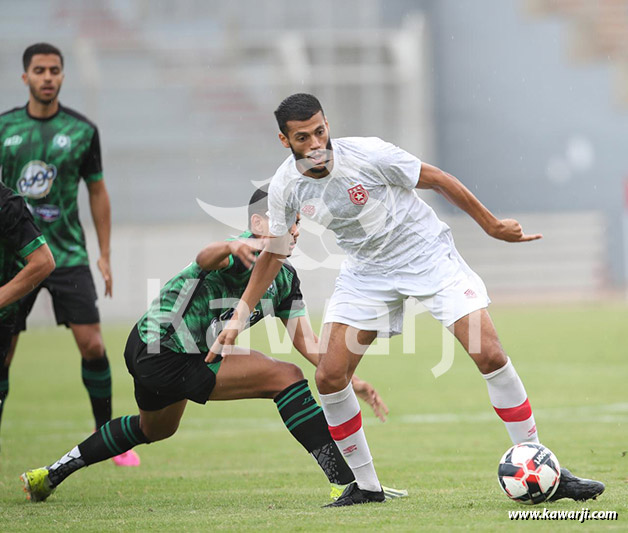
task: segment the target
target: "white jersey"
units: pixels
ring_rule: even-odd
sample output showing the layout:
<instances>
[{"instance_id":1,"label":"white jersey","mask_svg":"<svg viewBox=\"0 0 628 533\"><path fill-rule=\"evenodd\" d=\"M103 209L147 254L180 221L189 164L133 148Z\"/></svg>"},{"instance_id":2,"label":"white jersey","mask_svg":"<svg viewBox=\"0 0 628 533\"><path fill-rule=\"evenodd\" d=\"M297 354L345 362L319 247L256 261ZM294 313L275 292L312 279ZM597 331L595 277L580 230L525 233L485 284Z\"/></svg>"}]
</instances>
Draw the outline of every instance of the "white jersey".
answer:
<instances>
[{"instance_id":1,"label":"white jersey","mask_svg":"<svg viewBox=\"0 0 628 533\"><path fill-rule=\"evenodd\" d=\"M418 258L425 258L426 269L451 250L451 240L447 235L450 229L414 191L420 177L421 161L407 152L378 138L349 137L332 140L334 162L332 171L327 177L315 179L303 175L297 170L294 156L288 157L273 176L269 190L270 232L277 236L284 235L296 220L297 211L334 232L339 246L348 256L348 267L354 271L364 273L387 273Z\"/></svg>"}]
</instances>

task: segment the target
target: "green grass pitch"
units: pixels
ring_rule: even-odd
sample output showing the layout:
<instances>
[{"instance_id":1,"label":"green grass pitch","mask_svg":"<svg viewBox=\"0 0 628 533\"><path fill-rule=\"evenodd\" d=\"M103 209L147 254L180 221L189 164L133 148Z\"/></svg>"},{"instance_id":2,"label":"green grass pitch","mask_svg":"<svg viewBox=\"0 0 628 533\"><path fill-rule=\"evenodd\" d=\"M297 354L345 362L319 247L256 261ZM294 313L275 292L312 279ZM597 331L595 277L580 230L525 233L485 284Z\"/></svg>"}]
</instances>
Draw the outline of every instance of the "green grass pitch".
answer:
<instances>
[{"instance_id":1,"label":"green grass pitch","mask_svg":"<svg viewBox=\"0 0 628 533\"><path fill-rule=\"evenodd\" d=\"M383 425L364 407L366 431L380 478L385 485L409 489L410 498L378 505L339 509L322 509L330 490L315 463L284 429L272 401L256 400L189 405L178 433L169 440L137 448L143 462L139 468L123 469L109 461L89 467L68 478L47 502L35 504L26 501L17 476L26 469L52 463L92 431L87 395L81 383L79 358L69 332L61 328L32 330L22 337L11 372L10 391L2 426L0 460L0 531L124 531L461 531L494 531L510 528L540 531L628 530L628 359L626 355L627 308L619 305L491 308L503 343L525 383L535 413L541 439L573 473L604 480L608 490L598 501L582 504L564 500L548 506L553 510L617 510L619 521L578 523L554 521L510 522L507 511L529 508L510 502L497 486L496 471L500 455L511 445L504 428L490 407L484 382L466 355L457 347L452 370L435 379L430 370L441 359L441 327L428 316L417 317L416 354L401 354L400 338L391 343L392 355L366 355L357 372L376 386L391 409L389 420ZM121 355L128 327L103 328L114 379L114 416L136 413L131 381ZM253 330L253 345L268 353L262 323ZM313 369L295 354L286 357L301 364L313 384Z\"/></svg>"}]
</instances>

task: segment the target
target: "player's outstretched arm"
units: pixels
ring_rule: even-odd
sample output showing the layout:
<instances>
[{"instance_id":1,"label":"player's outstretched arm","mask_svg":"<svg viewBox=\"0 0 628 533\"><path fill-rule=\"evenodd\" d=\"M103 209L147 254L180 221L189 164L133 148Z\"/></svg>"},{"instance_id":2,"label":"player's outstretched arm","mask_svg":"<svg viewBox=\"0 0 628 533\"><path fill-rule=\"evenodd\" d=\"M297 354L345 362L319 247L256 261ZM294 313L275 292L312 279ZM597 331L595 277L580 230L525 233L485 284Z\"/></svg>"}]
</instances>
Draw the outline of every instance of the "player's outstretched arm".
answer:
<instances>
[{"instance_id":1,"label":"player's outstretched arm","mask_svg":"<svg viewBox=\"0 0 628 533\"><path fill-rule=\"evenodd\" d=\"M514 219L498 219L454 176L426 163L422 163L419 182L416 187L420 189L431 189L441 194L451 203L469 214L482 228L487 234L497 239L509 242L526 242L542 238L542 234L525 234L519 222Z\"/></svg>"},{"instance_id":2,"label":"player's outstretched arm","mask_svg":"<svg viewBox=\"0 0 628 533\"><path fill-rule=\"evenodd\" d=\"M238 335L244 328L251 311L260 300L277 275L287 255L278 254L265 250L257 257L248 285L236 307L233 316L219 335L205 358L205 362L212 362L219 353L224 356L228 354L231 346L233 346Z\"/></svg>"},{"instance_id":3,"label":"player's outstretched arm","mask_svg":"<svg viewBox=\"0 0 628 533\"><path fill-rule=\"evenodd\" d=\"M112 285L113 285L110 261L111 210L109 196L103 180L92 182L87 184L88 189L90 208L96 231L99 245L100 255L97 264L105 283L105 296L112 297Z\"/></svg>"},{"instance_id":4,"label":"player's outstretched arm","mask_svg":"<svg viewBox=\"0 0 628 533\"><path fill-rule=\"evenodd\" d=\"M0 308L7 306L23 297L31 291L45 279L55 269L55 262L51 252L47 244L43 244L26 256L26 266L19 273L3 286L0 286Z\"/></svg>"},{"instance_id":5,"label":"player's outstretched arm","mask_svg":"<svg viewBox=\"0 0 628 533\"><path fill-rule=\"evenodd\" d=\"M281 318L292 340L293 346L310 362L315 366L318 366L319 358L319 351L318 338L314 332L310 322L307 316L303 316L287 319ZM359 397L371 407L378 418L384 422L389 411L386 405L375 388L369 383L361 379L354 374L352 378L352 386L357 396Z\"/></svg>"}]
</instances>

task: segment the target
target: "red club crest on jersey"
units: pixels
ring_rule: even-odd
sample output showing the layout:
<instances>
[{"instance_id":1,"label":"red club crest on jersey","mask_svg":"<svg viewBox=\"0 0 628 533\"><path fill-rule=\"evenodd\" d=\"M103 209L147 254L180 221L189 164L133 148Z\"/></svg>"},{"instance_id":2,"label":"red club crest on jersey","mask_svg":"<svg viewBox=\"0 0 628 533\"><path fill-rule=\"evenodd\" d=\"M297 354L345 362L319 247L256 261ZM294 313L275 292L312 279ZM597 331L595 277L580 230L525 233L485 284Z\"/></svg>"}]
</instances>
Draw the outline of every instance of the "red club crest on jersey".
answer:
<instances>
[{"instance_id":1,"label":"red club crest on jersey","mask_svg":"<svg viewBox=\"0 0 628 533\"><path fill-rule=\"evenodd\" d=\"M368 191L360 184L348 189L348 194L349 192L350 199L354 204L359 205L365 205L369 197Z\"/></svg>"},{"instance_id":2,"label":"red club crest on jersey","mask_svg":"<svg viewBox=\"0 0 628 533\"><path fill-rule=\"evenodd\" d=\"M316 210L314 205L309 205L309 204L302 207L301 212L303 214L306 216L311 217L314 215Z\"/></svg>"}]
</instances>

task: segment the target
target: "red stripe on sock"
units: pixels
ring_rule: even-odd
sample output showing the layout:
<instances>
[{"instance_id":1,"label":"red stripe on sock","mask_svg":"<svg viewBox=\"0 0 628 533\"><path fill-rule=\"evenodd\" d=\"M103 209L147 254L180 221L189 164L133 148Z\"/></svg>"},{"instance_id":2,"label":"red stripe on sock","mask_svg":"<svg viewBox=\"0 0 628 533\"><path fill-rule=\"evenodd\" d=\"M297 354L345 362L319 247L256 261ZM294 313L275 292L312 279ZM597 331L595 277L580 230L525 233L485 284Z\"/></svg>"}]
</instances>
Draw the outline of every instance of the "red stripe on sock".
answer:
<instances>
[{"instance_id":1,"label":"red stripe on sock","mask_svg":"<svg viewBox=\"0 0 628 533\"><path fill-rule=\"evenodd\" d=\"M329 430L332 437L335 441L339 441L344 439L355 433L362 427L361 412L357 412L359 413L349 420L338 426L329 426Z\"/></svg>"},{"instance_id":2,"label":"red stripe on sock","mask_svg":"<svg viewBox=\"0 0 628 533\"><path fill-rule=\"evenodd\" d=\"M532 416L532 412L530 404L527 398L521 405L515 407L502 409L494 407L495 410L500 418L505 422L519 422L524 421L528 419Z\"/></svg>"}]
</instances>

